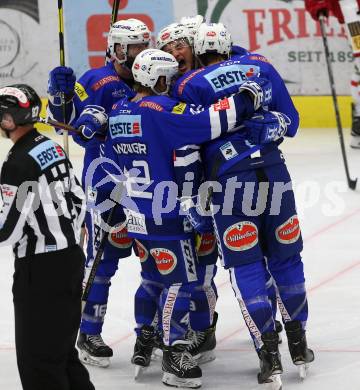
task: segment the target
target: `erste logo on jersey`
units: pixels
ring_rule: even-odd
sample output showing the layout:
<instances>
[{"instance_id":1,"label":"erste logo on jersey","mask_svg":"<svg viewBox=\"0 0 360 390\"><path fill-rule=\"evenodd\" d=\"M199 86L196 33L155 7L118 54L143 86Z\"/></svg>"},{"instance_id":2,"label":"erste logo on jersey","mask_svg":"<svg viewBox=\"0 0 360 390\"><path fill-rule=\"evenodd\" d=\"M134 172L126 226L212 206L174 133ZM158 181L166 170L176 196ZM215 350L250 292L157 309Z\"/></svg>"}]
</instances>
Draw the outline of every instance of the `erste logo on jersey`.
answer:
<instances>
[{"instance_id":1,"label":"erste logo on jersey","mask_svg":"<svg viewBox=\"0 0 360 390\"><path fill-rule=\"evenodd\" d=\"M244 251L253 248L258 242L258 233L257 226L253 223L249 221L245 221L231 225L226 229L223 235L223 239L224 243L230 250L237 251Z\"/></svg>"},{"instance_id":2,"label":"erste logo on jersey","mask_svg":"<svg viewBox=\"0 0 360 390\"><path fill-rule=\"evenodd\" d=\"M211 86L215 93L236 86L240 86L248 77L257 75L259 72L259 67L252 65L244 65L231 64L224 66L220 66L212 71L203 76L208 82Z\"/></svg>"},{"instance_id":3,"label":"erste logo on jersey","mask_svg":"<svg viewBox=\"0 0 360 390\"><path fill-rule=\"evenodd\" d=\"M140 261L141 262L145 262L148 258L149 253L148 251L143 244L139 241L135 239L136 248L137 256L139 257Z\"/></svg>"},{"instance_id":4,"label":"erste logo on jersey","mask_svg":"<svg viewBox=\"0 0 360 390\"><path fill-rule=\"evenodd\" d=\"M166 248L152 248L150 251L151 256L154 258L158 271L163 275L167 275L172 272L175 268L177 264L177 258L175 254L173 252Z\"/></svg>"},{"instance_id":5,"label":"erste logo on jersey","mask_svg":"<svg viewBox=\"0 0 360 390\"><path fill-rule=\"evenodd\" d=\"M130 248L132 245L132 238L128 237L128 232L126 226L122 227L123 223L119 223L110 229L108 239L111 244L116 247L122 249Z\"/></svg>"},{"instance_id":6,"label":"erste logo on jersey","mask_svg":"<svg viewBox=\"0 0 360 390\"><path fill-rule=\"evenodd\" d=\"M276 229L275 234L278 241L283 244L291 244L295 242L299 239L301 231L300 229L299 220L297 215L294 215Z\"/></svg>"},{"instance_id":7,"label":"erste logo on jersey","mask_svg":"<svg viewBox=\"0 0 360 390\"><path fill-rule=\"evenodd\" d=\"M139 115L117 115L109 118L109 127L111 138L113 139L121 137L142 137L141 116Z\"/></svg>"},{"instance_id":8,"label":"erste logo on jersey","mask_svg":"<svg viewBox=\"0 0 360 390\"><path fill-rule=\"evenodd\" d=\"M65 153L61 147L57 144L50 140L49 140L40 144L34 148L28 154L35 160L42 170L46 169L49 166L56 162L61 161L66 159Z\"/></svg>"}]
</instances>

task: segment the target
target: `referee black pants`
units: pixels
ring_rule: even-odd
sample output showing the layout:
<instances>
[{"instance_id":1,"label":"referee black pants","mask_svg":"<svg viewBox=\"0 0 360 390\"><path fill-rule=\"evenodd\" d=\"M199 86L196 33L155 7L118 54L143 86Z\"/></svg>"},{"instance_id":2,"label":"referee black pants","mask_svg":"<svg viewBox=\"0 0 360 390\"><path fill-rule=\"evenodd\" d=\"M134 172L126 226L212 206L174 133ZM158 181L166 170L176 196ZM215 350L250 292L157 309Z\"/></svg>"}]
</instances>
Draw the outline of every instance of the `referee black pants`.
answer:
<instances>
[{"instance_id":1,"label":"referee black pants","mask_svg":"<svg viewBox=\"0 0 360 390\"><path fill-rule=\"evenodd\" d=\"M81 302L82 284L85 260L82 250L77 246L65 249L15 260L15 269L13 287L13 295L15 314L15 334L17 362L22 385L24 390L91 390L95 389L90 380L88 372L79 360L75 345L81 314Z\"/></svg>"}]
</instances>

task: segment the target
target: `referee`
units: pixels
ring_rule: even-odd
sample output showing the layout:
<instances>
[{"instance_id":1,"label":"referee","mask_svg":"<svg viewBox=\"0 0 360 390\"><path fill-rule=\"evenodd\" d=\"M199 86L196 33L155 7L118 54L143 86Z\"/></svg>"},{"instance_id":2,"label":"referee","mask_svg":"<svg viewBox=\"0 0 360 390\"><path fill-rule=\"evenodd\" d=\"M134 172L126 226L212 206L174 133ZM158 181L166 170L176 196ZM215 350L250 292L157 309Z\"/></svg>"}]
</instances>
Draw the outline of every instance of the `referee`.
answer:
<instances>
[{"instance_id":1,"label":"referee","mask_svg":"<svg viewBox=\"0 0 360 390\"><path fill-rule=\"evenodd\" d=\"M94 386L90 381L88 372L78 359L75 342L80 321L80 315L84 257L82 251L78 245L80 228L85 214L84 194L73 172L72 166L61 147L53 141L37 132L33 125L38 120L41 107L41 100L32 88L21 83L0 89L0 126L2 135L12 140L14 144L3 164L0 179L2 199L2 208L0 212L0 245L12 245L15 256L15 270L13 284L13 296L15 315L15 331L17 362L23 390L93 390Z\"/></svg>"}]
</instances>

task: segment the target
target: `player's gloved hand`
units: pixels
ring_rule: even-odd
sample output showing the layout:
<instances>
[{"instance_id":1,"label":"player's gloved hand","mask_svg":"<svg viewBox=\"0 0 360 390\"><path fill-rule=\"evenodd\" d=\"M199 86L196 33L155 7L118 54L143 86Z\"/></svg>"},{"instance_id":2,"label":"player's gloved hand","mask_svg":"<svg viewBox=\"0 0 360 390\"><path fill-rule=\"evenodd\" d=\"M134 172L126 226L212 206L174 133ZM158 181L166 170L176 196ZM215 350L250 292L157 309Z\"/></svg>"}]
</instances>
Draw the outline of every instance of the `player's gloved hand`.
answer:
<instances>
[{"instance_id":1,"label":"player's gloved hand","mask_svg":"<svg viewBox=\"0 0 360 390\"><path fill-rule=\"evenodd\" d=\"M276 141L283 137L286 134L288 126L291 124L290 118L286 115L282 113L274 111L268 111L261 109L254 113L253 117L243 122L246 128L248 140L257 145L264 144Z\"/></svg>"},{"instance_id":2,"label":"player's gloved hand","mask_svg":"<svg viewBox=\"0 0 360 390\"><path fill-rule=\"evenodd\" d=\"M204 211L199 200L199 196L194 196L192 197L184 197L180 198L180 204L182 209L185 213L187 218L195 231L202 233L213 232L213 225L212 216L204 215Z\"/></svg>"},{"instance_id":3,"label":"player's gloved hand","mask_svg":"<svg viewBox=\"0 0 360 390\"><path fill-rule=\"evenodd\" d=\"M69 67L62 66L58 66L51 70L49 74L48 87L48 94L51 96L56 96L60 94L60 93L64 93L67 100L71 99L74 94L74 90L76 79L73 69Z\"/></svg>"},{"instance_id":4,"label":"player's gloved hand","mask_svg":"<svg viewBox=\"0 0 360 390\"><path fill-rule=\"evenodd\" d=\"M318 22L320 15L324 15L328 18L329 10L331 7L330 3L329 5L329 0L305 0L305 7L306 9L311 15L314 20Z\"/></svg>"},{"instance_id":5,"label":"player's gloved hand","mask_svg":"<svg viewBox=\"0 0 360 390\"><path fill-rule=\"evenodd\" d=\"M74 125L81 133L82 137L86 140L90 140L97 134L105 134L107 123L108 117L103 107L94 105L87 105L78 118Z\"/></svg>"},{"instance_id":6,"label":"player's gloved hand","mask_svg":"<svg viewBox=\"0 0 360 390\"><path fill-rule=\"evenodd\" d=\"M254 106L255 111L261 107L269 105L272 99L272 85L270 81L264 78L259 77L255 76L257 77L252 77L245 81L239 88L239 92L246 91L249 93L253 100Z\"/></svg>"}]
</instances>

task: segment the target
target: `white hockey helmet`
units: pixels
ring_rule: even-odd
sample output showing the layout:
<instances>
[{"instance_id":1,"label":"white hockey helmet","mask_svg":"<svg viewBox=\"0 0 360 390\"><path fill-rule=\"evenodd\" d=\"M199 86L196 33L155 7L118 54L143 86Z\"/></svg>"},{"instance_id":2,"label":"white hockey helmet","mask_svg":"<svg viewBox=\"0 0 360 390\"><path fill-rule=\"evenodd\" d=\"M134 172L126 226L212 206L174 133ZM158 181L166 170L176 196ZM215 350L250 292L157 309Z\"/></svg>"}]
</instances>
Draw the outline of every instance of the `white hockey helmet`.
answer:
<instances>
[{"instance_id":1,"label":"white hockey helmet","mask_svg":"<svg viewBox=\"0 0 360 390\"><path fill-rule=\"evenodd\" d=\"M180 23L186 26L191 34L192 34L193 37L196 33L201 24L204 23L204 17L201 15L198 15L194 16L185 16L180 19Z\"/></svg>"},{"instance_id":2,"label":"white hockey helmet","mask_svg":"<svg viewBox=\"0 0 360 390\"><path fill-rule=\"evenodd\" d=\"M161 30L158 34L156 44L157 49L163 49L164 46L170 43L180 39L186 40L191 47L193 44L193 37L189 30L185 25L178 23L172 23Z\"/></svg>"},{"instance_id":3,"label":"white hockey helmet","mask_svg":"<svg viewBox=\"0 0 360 390\"><path fill-rule=\"evenodd\" d=\"M148 44L150 41L150 32L146 24L141 21L137 19L132 18L130 19L122 20L117 22L113 24L109 32L108 39L108 49L107 53L108 57L114 59L119 63L123 63L127 61L127 55L128 45L133 44ZM116 57L115 50L115 45L120 43L124 56L121 60Z\"/></svg>"},{"instance_id":4,"label":"white hockey helmet","mask_svg":"<svg viewBox=\"0 0 360 390\"><path fill-rule=\"evenodd\" d=\"M168 93L171 81L178 71L178 63L173 55L157 49L146 49L137 55L133 64L132 69L133 76L135 81L146 87L150 87L157 95ZM166 78L167 90L161 93L157 92L154 88L160 76L165 76Z\"/></svg>"},{"instance_id":5,"label":"white hockey helmet","mask_svg":"<svg viewBox=\"0 0 360 390\"><path fill-rule=\"evenodd\" d=\"M197 32L194 37L194 52L196 56L208 53L216 53L225 55L229 55L231 50L232 43L232 39L230 34L226 28L222 23L213 23L209 24L203 23L199 27Z\"/></svg>"}]
</instances>

